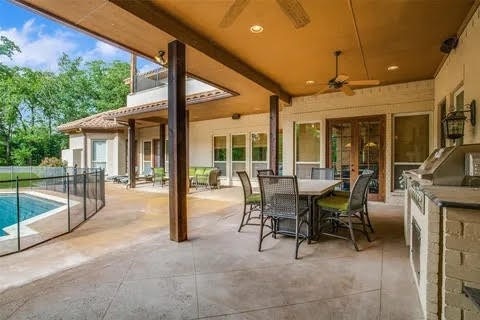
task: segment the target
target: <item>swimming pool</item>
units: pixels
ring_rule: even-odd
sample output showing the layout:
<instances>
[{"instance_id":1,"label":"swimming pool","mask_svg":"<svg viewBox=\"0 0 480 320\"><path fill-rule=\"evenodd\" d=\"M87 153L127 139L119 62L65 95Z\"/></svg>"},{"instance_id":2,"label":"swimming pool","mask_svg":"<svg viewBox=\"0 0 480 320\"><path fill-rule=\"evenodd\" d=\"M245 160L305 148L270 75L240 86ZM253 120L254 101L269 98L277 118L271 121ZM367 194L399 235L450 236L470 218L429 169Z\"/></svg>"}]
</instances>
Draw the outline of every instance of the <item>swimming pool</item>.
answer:
<instances>
[{"instance_id":1,"label":"swimming pool","mask_svg":"<svg viewBox=\"0 0 480 320\"><path fill-rule=\"evenodd\" d=\"M20 210L20 221L26 220L44 213L63 206L64 204L54 201L38 197L33 195L23 193L19 194ZM3 228L13 225L17 223L17 198L15 193L0 193L0 237L6 235Z\"/></svg>"}]
</instances>

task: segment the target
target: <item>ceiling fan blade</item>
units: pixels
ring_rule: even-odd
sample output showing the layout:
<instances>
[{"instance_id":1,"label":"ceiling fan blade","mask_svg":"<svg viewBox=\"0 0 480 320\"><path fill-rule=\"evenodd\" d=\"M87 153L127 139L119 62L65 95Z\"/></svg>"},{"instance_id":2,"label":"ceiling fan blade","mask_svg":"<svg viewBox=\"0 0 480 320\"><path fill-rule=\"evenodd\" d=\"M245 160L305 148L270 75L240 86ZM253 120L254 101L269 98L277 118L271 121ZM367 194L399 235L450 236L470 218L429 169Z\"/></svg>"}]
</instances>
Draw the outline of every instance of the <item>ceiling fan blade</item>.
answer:
<instances>
[{"instance_id":1,"label":"ceiling fan blade","mask_svg":"<svg viewBox=\"0 0 480 320\"><path fill-rule=\"evenodd\" d=\"M229 8L223 17L219 25L222 28L226 28L232 25L237 18L242 12L245 8L249 2L251 0L235 0L231 6Z\"/></svg>"},{"instance_id":2,"label":"ceiling fan blade","mask_svg":"<svg viewBox=\"0 0 480 320\"><path fill-rule=\"evenodd\" d=\"M323 93L329 90L330 90L330 86L328 85L324 87L319 91L316 93Z\"/></svg>"},{"instance_id":3,"label":"ceiling fan blade","mask_svg":"<svg viewBox=\"0 0 480 320\"><path fill-rule=\"evenodd\" d=\"M287 15L297 29L305 26L310 23L310 19L308 15L305 10L299 2L298 0L277 0L278 5L280 6L285 15Z\"/></svg>"},{"instance_id":4,"label":"ceiling fan blade","mask_svg":"<svg viewBox=\"0 0 480 320\"><path fill-rule=\"evenodd\" d=\"M356 81L348 81L348 84L354 86L370 86L379 85L380 83L380 81L378 80L358 80Z\"/></svg>"},{"instance_id":5,"label":"ceiling fan blade","mask_svg":"<svg viewBox=\"0 0 480 320\"><path fill-rule=\"evenodd\" d=\"M337 82L343 82L349 79L349 76L348 75L340 74L335 78L336 83Z\"/></svg>"},{"instance_id":6,"label":"ceiling fan blade","mask_svg":"<svg viewBox=\"0 0 480 320\"><path fill-rule=\"evenodd\" d=\"M351 96L355 95L355 93L349 86L345 85L344 85L340 88L346 95Z\"/></svg>"}]
</instances>

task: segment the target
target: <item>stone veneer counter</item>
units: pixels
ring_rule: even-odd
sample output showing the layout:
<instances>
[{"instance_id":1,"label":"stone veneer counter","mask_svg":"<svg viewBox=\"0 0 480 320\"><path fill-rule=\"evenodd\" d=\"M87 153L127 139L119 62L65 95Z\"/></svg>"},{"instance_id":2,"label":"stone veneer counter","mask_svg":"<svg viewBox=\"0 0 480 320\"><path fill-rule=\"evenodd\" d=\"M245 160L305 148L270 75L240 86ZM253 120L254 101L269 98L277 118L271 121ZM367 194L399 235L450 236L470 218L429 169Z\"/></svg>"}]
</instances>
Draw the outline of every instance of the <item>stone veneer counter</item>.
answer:
<instances>
[{"instance_id":1,"label":"stone veneer counter","mask_svg":"<svg viewBox=\"0 0 480 320\"><path fill-rule=\"evenodd\" d=\"M437 205L440 207L462 208L465 209L480 209L480 188L476 188L455 186L440 186L424 185L419 188L425 193L425 195L429 198Z\"/></svg>"}]
</instances>

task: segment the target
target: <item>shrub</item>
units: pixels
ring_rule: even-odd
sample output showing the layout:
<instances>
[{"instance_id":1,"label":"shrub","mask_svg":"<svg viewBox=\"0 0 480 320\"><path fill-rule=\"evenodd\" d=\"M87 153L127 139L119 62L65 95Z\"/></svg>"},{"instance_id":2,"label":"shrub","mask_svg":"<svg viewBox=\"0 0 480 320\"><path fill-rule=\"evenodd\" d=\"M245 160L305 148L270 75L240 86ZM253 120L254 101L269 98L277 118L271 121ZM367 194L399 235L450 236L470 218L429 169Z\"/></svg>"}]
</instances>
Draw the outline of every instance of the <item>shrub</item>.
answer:
<instances>
[{"instance_id":1,"label":"shrub","mask_svg":"<svg viewBox=\"0 0 480 320\"><path fill-rule=\"evenodd\" d=\"M55 157L45 157L39 165L39 166L46 167L65 167L67 166L67 162Z\"/></svg>"}]
</instances>

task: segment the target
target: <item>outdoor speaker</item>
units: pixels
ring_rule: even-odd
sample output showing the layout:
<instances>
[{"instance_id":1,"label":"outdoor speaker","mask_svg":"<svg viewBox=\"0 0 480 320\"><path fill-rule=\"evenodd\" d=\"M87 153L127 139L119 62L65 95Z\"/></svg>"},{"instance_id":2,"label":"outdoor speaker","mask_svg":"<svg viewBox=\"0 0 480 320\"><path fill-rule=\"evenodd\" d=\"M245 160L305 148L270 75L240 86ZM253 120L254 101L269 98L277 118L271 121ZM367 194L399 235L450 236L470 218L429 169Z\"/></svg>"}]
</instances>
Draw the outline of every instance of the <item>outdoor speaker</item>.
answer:
<instances>
[{"instance_id":1,"label":"outdoor speaker","mask_svg":"<svg viewBox=\"0 0 480 320\"><path fill-rule=\"evenodd\" d=\"M237 120L240 119L241 115L238 113L234 113L233 115L232 113L232 118L233 120Z\"/></svg>"},{"instance_id":2,"label":"outdoor speaker","mask_svg":"<svg viewBox=\"0 0 480 320\"><path fill-rule=\"evenodd\" d=\"M440 50L443 53L447 54L451 52L451 50L456 48L458 43L458 39L455 35L444 40L441 45Z\"/></svg>"}]
</instances>

